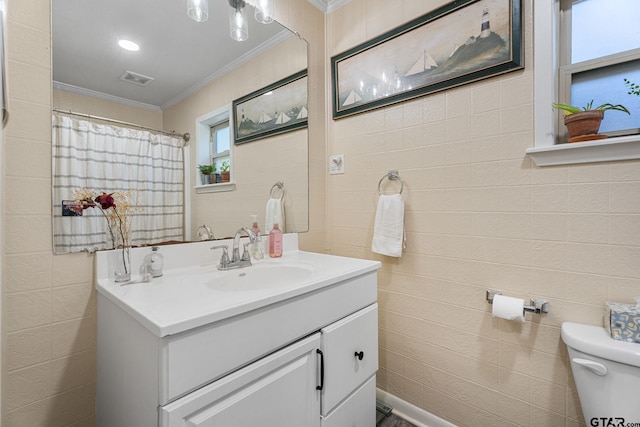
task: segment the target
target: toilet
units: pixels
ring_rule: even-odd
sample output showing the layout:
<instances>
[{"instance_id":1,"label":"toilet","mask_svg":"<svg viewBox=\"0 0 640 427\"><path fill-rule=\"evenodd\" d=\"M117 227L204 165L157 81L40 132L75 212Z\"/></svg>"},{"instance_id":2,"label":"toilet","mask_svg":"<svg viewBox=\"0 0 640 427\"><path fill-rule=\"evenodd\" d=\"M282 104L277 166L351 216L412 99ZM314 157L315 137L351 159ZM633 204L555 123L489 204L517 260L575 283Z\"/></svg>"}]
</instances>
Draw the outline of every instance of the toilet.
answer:
<instances>
[{"instance_id":1,"label":"toilet","mask_svg":"<svg viewBox=\"0 0 640 427\"><path fill-rule=\"evenodd\" d=\"M586 425L601 425L590 423L593 418L604 418L623 419L627 422L640 422L640 398L638 392L640 388L640 343L631 343L612 339L605 328L569 322L563 322L560 335L567 346L571 365Z\"/></svg>"}]
</instances>

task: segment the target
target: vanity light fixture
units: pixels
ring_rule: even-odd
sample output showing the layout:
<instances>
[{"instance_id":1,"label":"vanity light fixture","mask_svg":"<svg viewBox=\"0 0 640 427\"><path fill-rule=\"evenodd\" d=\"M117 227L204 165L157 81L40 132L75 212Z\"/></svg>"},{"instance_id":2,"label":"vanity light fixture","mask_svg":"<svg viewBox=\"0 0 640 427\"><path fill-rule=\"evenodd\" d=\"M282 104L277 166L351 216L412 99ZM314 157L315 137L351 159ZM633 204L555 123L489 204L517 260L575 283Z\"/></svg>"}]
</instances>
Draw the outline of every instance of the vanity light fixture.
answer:
<instances>
[{"instance_id":1,"label":"vanity light fixture","mask_svg":"<svg viewBox=\"0 0 640 427\"><path fill-rule=\"evenodd\" d=\"M274 0L256 0L255 11L254 16L257 21L264 24L268 24L273 22L274 6Z\"/></svg>"},{"instance_id":2,"label":"vanity light fixture","mask_svg":"<svg viewBox=\"0 0 640 427\"><path fill-rule=\"evenodd\" d=\"M124 39L120 39L119 41L118 39L118 45L122 48L129 51L138 51L140 46L136 43L132 41Z\"/></svg>"},{"instance_id":3,"label":"vanity light fixture","mask_svg":"<svg viewBox=\"0 0 640 427\"><path fill-rule=\"evenodd\" d=\"M207 21L208 17L208 0L187 0L187 13L189 17L193 20L197 22L203 22Z\"/></svg>"},{"instance_id":4,"label":"vanity light fixture","mask_svg":"<svg viewBox=\"0 0 640 427\"><path fill-rule=\"evenodd\" d=\"M229 15L230 35L233 40L240 41L244 41L248 39L248 27L245 10L246 4L244 0L228 0L230 7Z\"/></svg>"}]
</instances>

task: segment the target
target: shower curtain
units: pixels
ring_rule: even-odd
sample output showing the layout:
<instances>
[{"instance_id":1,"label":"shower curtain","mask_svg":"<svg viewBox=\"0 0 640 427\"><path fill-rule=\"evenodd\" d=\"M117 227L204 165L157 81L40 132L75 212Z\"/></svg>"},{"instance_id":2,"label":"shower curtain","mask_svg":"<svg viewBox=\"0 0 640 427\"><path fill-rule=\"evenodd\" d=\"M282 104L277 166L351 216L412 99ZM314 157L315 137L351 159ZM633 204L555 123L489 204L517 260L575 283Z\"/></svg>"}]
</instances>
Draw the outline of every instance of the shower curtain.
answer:
<instances>
[{"instance_id":1,"label":"shower curtain","mask_svg":"<svg viewBox=\"0 0 640 427\"><path fill-rule=\"evenodd\" d=\"M140 211L133 215L131 229L131 245L145 245L171 240L183 240L184 200L184 185L183 140L178 137L156 134L143 130L132 129L53 114L53 207L54 253L59 254L86 250L90 252L107 247L106 220L97 208L84 209L82 217L62 215L62 201L74 199L74 190L84 188L97 192L134 191L137 196L137 205Z\"/></svg>"}]
</instances>

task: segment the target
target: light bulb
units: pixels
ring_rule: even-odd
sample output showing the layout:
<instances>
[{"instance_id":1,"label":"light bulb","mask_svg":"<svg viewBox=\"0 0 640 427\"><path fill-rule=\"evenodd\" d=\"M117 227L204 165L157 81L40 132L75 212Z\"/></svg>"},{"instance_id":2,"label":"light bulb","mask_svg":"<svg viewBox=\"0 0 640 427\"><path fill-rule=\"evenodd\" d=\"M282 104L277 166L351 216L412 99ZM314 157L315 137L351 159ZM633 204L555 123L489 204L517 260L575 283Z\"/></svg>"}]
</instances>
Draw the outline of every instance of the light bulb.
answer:
<instances>
[{"instance_id":1,"label":"light bulb","mask_svg":"<svg viewBox=\"0 0 640 427\"><path fill-rule=\"evenodd\" d=\"M197 22L203 22L207 21L208 17L208 0L187 0L188 5L187 8L187 13L190 18Z\"/></svg>"},{"instance_id":2,"label":"light bulb","mask_svg":"<svg viewBox=\"0 0 640 427\"><path fill-rule=\"evenodd\" d=\"M235 14L235 25L238 29L242 27L244 23L244 19L243 15L240 11L236 11Z\"/></svg>"},{"instance_id":3,"label":"light bulb","mask_svg":"<svg viewBox=\"0 0 640 427\"><path fill-rule=\"evenodd\" d=\"M273 22L274 4L273 0L257 0L254 15L255 19L259 22L264 24L268 24Z\"/></svg>"},{"instance_id":4,"label":"light bulb","mask_svg":"<svg viewBox=\"0 0 640 427\"><path fill-rule=\"evenodd\" d=\"M248 39L248 25L247 20L245 14L245 10L244 3L239 3L234 7L229 9L229 16L230 36L233 40L240 41L244 41Z\"/></svg>"}]
</instances>

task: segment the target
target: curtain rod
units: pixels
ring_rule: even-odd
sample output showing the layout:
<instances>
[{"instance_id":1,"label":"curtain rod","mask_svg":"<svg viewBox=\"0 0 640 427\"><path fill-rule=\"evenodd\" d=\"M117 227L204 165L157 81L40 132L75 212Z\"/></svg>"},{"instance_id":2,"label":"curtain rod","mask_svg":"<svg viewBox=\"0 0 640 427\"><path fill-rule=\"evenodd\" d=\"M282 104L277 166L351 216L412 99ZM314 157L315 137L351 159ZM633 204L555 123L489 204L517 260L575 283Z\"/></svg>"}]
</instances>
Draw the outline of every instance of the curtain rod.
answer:
<instances>
[{"instance_id":1,"label":"curtain rod","mask_svg":"<svg viewBox=\"0 0 640 427\"><path fill-rule=\"evenodd\" d=\"M182 138L186 144L190 139L190 134L188 133L181 134L174 131L166 131L152 128L136 124L103 117L91 115L90 114L75 112L68 110L64 110L54 109L51 111L58 113L71 115L108 122L111 123L134 127L159 133L171 136L177 136Z\"/></svg>"}]
</instances>

